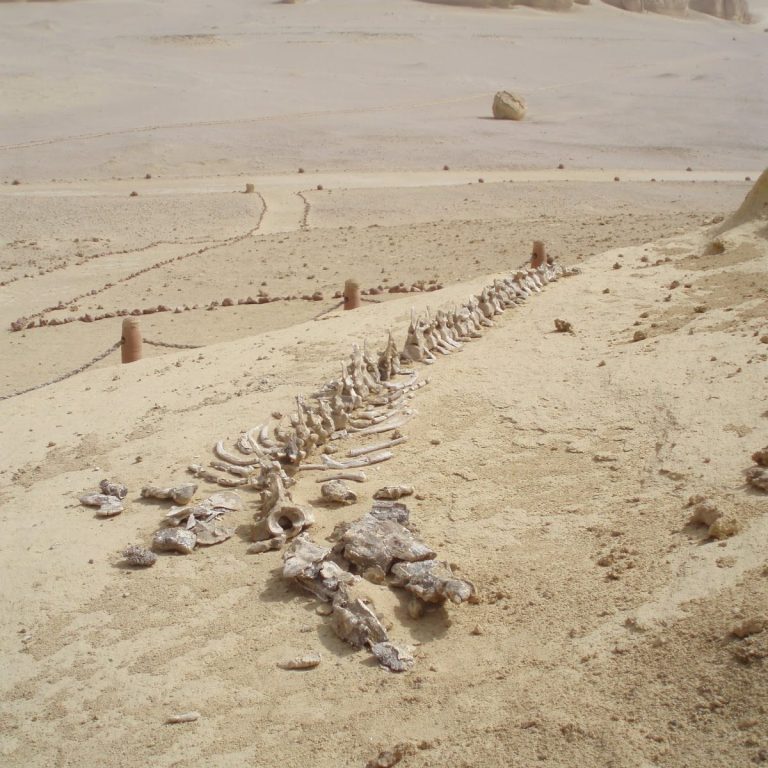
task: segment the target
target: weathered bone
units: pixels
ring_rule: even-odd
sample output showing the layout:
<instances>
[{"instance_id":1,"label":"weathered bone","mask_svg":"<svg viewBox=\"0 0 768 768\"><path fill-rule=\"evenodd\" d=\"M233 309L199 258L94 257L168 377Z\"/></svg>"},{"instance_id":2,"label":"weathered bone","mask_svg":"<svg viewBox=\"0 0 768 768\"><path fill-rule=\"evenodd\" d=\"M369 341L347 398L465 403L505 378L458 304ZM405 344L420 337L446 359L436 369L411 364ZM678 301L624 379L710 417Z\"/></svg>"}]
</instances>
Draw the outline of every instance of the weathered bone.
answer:
<instances>
[{"instance_id":1,"label":"weathered bone","mask_svg":"<svg viewBox=\"0 0 768 768\"><path fill-rule=\"evenodd\" d=\"M249 466L258 464L262 457L260 455L256 455L245 458L237 456L227 451L224 447L223 441L218 441L214 447L214 452L218 458L230 464L242 466Z\"/></svg>"},{"instance_id":2,"label":"weathered bone","mask_svg":"<svg viewBox=\"0 0 768 768\"><path fill-rule=\"evenodd\" d=\"M338 461L333 459L327 455L323 455L321 458L326 467L333 469L347 469L367 466L386 461L393 458L393 454L387 450L379 454L369 455L344 461Z\"/></svg>"},{"instance_id":3,"label":"weathered bone","mask_svg":"<svg viewBox=\"0 0 768 768\"><path fill-rule=\"evenodd\" d=\"M411 562L397 562L392 567L388 581L391 585L401 587L411 592L425 602L441 604L448 599L457 604L474 598L477 591L471 582L455 578L448 563L432 559L427 561Z\"/></svg>"},{"instance_id":4,"label":"weathered bone","mask_svg":"<svg viewBox=\"0 0 768 768\"><path fill-rule=\"evenodd\" d=\"M113 517L125 510L121 500L116 496L98 493L82 495L79 500L82 504L87 506L98 507L96 514L99 517Z\"/></svg>"},{"instance_id":5,"label":"weathered bone","mask_svg":"<svg viewBox=\"0 0 768 768\"><path fill-rule=\"evenodd\" d=\"M414 494L414 487L410 485L397 485L395 486L386 486L381 488L374 493L373 498L377 500L395 500Z\"/></svg>"},{"instance_id":6,"label":"weathered bone","mask_svg":"<svg viewBox=\"0 0 768 768\"><path fill-rule=\"evenodd\" d=\"M388 449L405 443L409 439L405 436L401 436L384 442L362 447L350 449L348 452L348 456L355 457L382 450Z\"/></svg>"},{"instance_id":7,"label":"weathered bone","mask_svg":"<svg viewBox=\"0 0 768 768\"><path fill-rule=\"evenodd\" d=\"M114 496L122 500L127 496L128 490L127 486L118 482L114 482L104 478L99 485L102 494L110 496Z\"/></svg>"},{"instance_id":8,"label":"weathered bone","mask_svg":"<svg viewBox=\"0 0 768 768\"><path fill-rule=\"evenodd\" d=\"M341 472L331 476L318 478L315 482L322 483L334 480L344 480L358 482L364 482L368 479L364 472L360 471L361 472ZM322 469L330 469L326 467L322 467Z\"/></svg>"},{"instance_id":9,"label":"weathered bone","mask_svg":"<svg viewBox=\"0 0 768 768\"><path fill-rule=\"evenodd\" d=\"M389 420L373 426L360 429L351 430L356 435L366 435L383 433L397 429L403 426L415 416L416 411L409 413L405 412L399 414L390 421Z\"/></svg>"},{"instance_id":10,"label":"weathered bone","mask_svg":"<svg viewBox=\"0 0 768 768\"><path fill-rule=\"evenodd\" d=\"M321 488L321 496L328 501L341 504L349 504L354 503L357 499L356 493L346 486L343 481L335 480L324 482Z\"/></svg>"},{"instance_id":11,"label":"weathered bone","mask_svg":"<svg viewBox=\"0 0 768 768\"><path fill-rule=\"evenodd\" d=\"M186 483L178 486L163 488L155 486L144 486L141 490L141 497L146 498L152 498L160 500L172 500L174 503L182 505L187 504L193 497L197 490L197 484Z\"/></svg>"}]
</instances>

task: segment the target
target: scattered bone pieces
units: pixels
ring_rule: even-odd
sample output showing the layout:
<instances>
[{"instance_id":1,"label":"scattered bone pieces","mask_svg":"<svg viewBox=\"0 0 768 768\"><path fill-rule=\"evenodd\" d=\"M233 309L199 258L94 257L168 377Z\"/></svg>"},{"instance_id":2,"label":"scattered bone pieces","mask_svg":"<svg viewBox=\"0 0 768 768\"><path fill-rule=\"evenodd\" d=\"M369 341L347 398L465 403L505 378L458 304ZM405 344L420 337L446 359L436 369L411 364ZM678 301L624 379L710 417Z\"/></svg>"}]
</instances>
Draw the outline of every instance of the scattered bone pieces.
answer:
<instances>
[{"instance_id":1,"label":"scattered bone pieces","mask_svg":"<svg viewBox=\"0 0 768 768\"><path fill-rule=\"evenodd\" d=\"M99 485L102 494L110 496L114 496L122 500L127 496L128 488L123 484L118 482L114 482L104 478Z\"/></svg>"},{"instance_id":2,"label":"scattered bone pieces","mask_svg":"<svg viewBox=\"0 0 768 768\"><path fill-rule=\"evenodd\" d=\"M768 492L768 468L759 466L755 466L748 469L746 473L746 477L749 483L756 488Z\"/></svg>"},{"instance_id":3,"label":"scattered bone pieces","mask_svg":"<svg viewBox=\"0 0 768 768\"><path fill-rule=\"evenodd\" d=\"M197 721L201 716L199 712L195 711L173 715L167 718L166 724L177 724L193 722Z\"/></svg>"},{"instance_id":4,"label":"scattered bone pieces","mask_svg":"<svg viewBox=\"0 0 768 768\"><path fill-rule=\"evenodd\" d=\"M572 323L568 321L563 320L559 319L555 319L554 322L555 328L557 332L574 334Z\"/></svg>"},{"instance_id":5,"label":"scattered bone pieces","mask_svg":"<svg viewBox=\"0 0 768 768\"><path fill-rule=\"evenodd\" d=\"M355 457L375 452L381 450L388 449L407 442L408 438L405 436L400 436L388 441L364 447L350 449L347 456Z\"/></svg>"},{"instance_id":6,"label":"scattered bone pieces","mask_svg":"<svg viewBox=\"0 0 768 768\"><path fill-rule=\"evenodd\" d=\"M316 652L312 652L276 663L278 667L285 670L303 670L315 668L321 663L321 655Z\"/></svg>"},{"instance_id":7,"label":"scattered bone pieces","mask_svg":"<svg viewBox=\"0 0 768 768\"><path fill-rule=\"evenodd\" d=\"M113 517L125 510L121 500L116 496L97 493L90 493L80 497L80 503L86 506L98 507L96 514L99 517Z\"/></svg>"},{"instance_id":8,"label":"scattered bone pieces","mask_svg":"<svg viewBox=\"0 0 768 768\"><path fill-rule=\"evenodd\" d=\"M316 482L323 483L335 480L344 480L362 483L367 481L367 477L363 471L356 472L352 471L353 472L341 472L328 477L317 478Z\"/></svg>"},{"instance_id":9,"label":"scattered bone pieces","mask_svg":"<svg viewBox=\"0 0 768 768\"><path fill-rule=\"evenodd\" d=\"M246 550L247 554L260 554L265 552L278 550L282 548L287 540L285 536L278 536L276 537L253 543Z\"/></svg>"},{"instance_id":10,"label":"scattered bone pieces","mask_svg":"<svg viewBox=\"0 0 768 768\"><path fill-rule=\"evenodd\" d=\"M223 491L212 495L195 505L177 507L173 506L165 517L165 522L170 525L180 525L192 519L196 521L201 520L209 521L228 512L238 511L242 510L242 500L237 492L231 491ZM190 525L194 526L194 522Z\"/></svg>"},{"instance_id":11,"label":"scattered bone pieces","mask_svg":"<svg viewBox=\"0 0 768 768\"><path fill-rule=\"evenodd\" d=\"M394 563L399 561L414 562L436 558L436 553L402 524L390 519L381 519L367 513L365 516L349 525L343 532L334 550L364 571L368 567L376 566L388 574Z\"/></svg>"},{"instance_id":12,"label":"scattered bone pieces","mask_svg":"<svg viewBox=\"0 0 768 768\"><path fill-rule=\"evenodd\" d=\"M394 586L399 586L411 592L425 602L430 603L443 604L447 599L456 604L475 599L476 595L476 589L472 583L455 577L448 563L435 560L419 562L396 562L390 572L389 583Z\"/></svg>"},{"instance_id":13,"label":"scattered bone pieces","mask_svg":"<svg viewBox=\"0 0 768 768\"><path fill-rule=\"evenodd\" d=\"M157 555L150 550L138 545L129 545L123 550L122 555L128 565L135 567L149 567L155 564L157 560Z\"/></svg>"},{"instance_id":14,"label":"scattered bone pieces","mask_svg":"<svg viewBox=\"0 0 768 768\"><path fill-rule=\"evenodd\" d=\"M324 483L321 487L321 491L322 497L328 501L340 504L351 504L357 501L357 494L353 491L340 480L332 480Z\"/></svg>"},{"instance_id":15,"label":"scattered bone pieces","mask_svg":"<svg viewBox=\"0 0 768 768\"><path fill-rule=\"evenodd\" d=\"M414 659L411 648L407 646L398 646L390 642L380 642L372 645L370 649L379 662L381 666L389 669L394 672L402 672L411 670L414 665Z\"/></svg>"},{"instance_id":16,"label":"scattered bone pieces","mask_svg":"<svg viewBox=\"0 0 768 768\"><path fill-rule=\"evenodd\" d=\"M141 496L144 498L152 498L162 500L172 500L175 504L184 505L188 503L193 497L197 490L197 484L187 483L174 487L162 488L155 486L146 486L141 489Z\"/></svg>"},{"instance_id":17,"label":"scattered bone pieces","mask_svg":"<svg viewBox=\"0 0 768 768\"><path fill-rule=\"evenodd\" d=\"M159 530L154 534L152 542L153 549L157 551L174 551L183 554L188 554L192 553L197 542L197 538L194 532L183 528L164 528Z\"/></svg>"},{"instance_id":18,"label":"scattered bone pieces","mask_svg":"<svg viewBox=\"0 0 768 768\"><path fill-rule=\"evenodd\" d=\"M341 639L356 648L370 647L377 643L386 642L389 638L386 630L372 608L359 598L349 602L338 600L334 602L333 613L331 619L334 630Z\"/></svg>"},{"instance_id":19,"label":"scattered bone pieces","mask_svg":"<svg viewBox=\"0 0 768 768\"><path fill-rule=\"evenodd\" d=\"M764 467L768 467L768 446L766 446L760 450L759 450L752 454L752 460L757 464Z\"/></svg>"},{"instance_id":20,"label":"scattered bone pieces","mask_svg":"<svg viewBox=\"0 0 768 768\"><path fill-rule=\"evenodd\" d=\"M373 498L377 500L396 500L406 496L411 496L414 492L413 486L407 485L398 485L394 486L386 486L381 488L374 493Z\"/></svg>"}]
</instances>

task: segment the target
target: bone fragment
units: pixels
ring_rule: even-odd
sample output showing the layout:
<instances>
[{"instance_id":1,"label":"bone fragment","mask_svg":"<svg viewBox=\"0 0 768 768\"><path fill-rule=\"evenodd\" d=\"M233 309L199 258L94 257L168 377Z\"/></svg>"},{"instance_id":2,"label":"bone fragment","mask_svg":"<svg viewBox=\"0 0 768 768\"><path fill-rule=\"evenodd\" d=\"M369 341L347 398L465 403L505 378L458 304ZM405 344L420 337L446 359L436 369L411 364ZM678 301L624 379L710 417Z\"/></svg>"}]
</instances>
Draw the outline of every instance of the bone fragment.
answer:
<instances>
[{"instance_id":1,"label":"bone fragment","mask_svg":"<svg viewBox=\"0 0 768 768\"><path fill-rule=\"evenodd\" d=\"M218 441L214 447L214 452L218 458L230 464L233 464L241 466L248 466L256 464L261 460L261 456L257 455L245 458L238 456L227 451L224 447L223 441Z\"/></svg>"},{"instance_id":2,"label":"bone fragment","mask_svg":"<svg viewBox=\"0 0 768 768\"><path fill-rule=\"evenodd\" d=\"M352 449L348 452L348 456L355 457L394 447L407 442L408 438L404 436L380 443Z\"/></svg>"},{"instance_id":3,"label":"bone fragment","mask_svg":"<svg viewBox=\"0 0 768 768\"><path fill-rule=\"evenodd\" d=\"M174 503L182 505L187 504L193 497L197 489L197 484L187 483L174 487L166 488L162 488L154 486L146 486L141 489L141 496L144 498L153 498L161 500L172 500Z\"/></svg>"},{"instance_id":4,"label":"bone fragment","mask_svg":"<svg viewBox=\"0 0 768 768\"><path fill-rule=\"evenodd\" d=\"M278 667L285 670L303 670L315 668L321 663L321 655L316 652L312 652L276 663Z\"/></svg>"},{"instance_id":5,"label":"bone fragment","mask_svg":"<svg viewBox=\"0 0 768 768\"><path fill-rule=\"evenodd\" d=\"M249 546L246 551L249 554L259 554L280 549L284 546L287 539L284 535L253 543Z\"/></svg>"},{"instance_id":6,"label":"bone fragment","mask_svg":"<svg viewBox=\"0 0 768 768\"><path fill-rule=\"evenodd\" d=\"M326 455L321 456L326 467L333 469L347 469L367 466L386 461L394 457L390 451L384 451L384 452L343 461L337 461Z\"/></svg>"},{"instance_id":7,"label":"bone fragment","mask_svg":"<svg viewBox=\"0 0 768 768\"><path fill-rule=\"evenodd\" d=\"M332 480L324 483L321 487L321 496L328 501L340 504L351 504L358 500L356 493L339 480Z\"/></svg>"},{"instance_id":8,"label":"bone fragment","mask_svg":"<svg viewBox=\"0 0 768 768\"><path fill-rule=\"evenodd\" d=\"M214 460L210 462L211 467L241 477L250 477L257 469L253 466L245 467L231 464L227 462Z\"/></svg>"},{"instance_id":9,"label":"bone fragment","mask_svg":"<svg viewBox=\"0 0 768 768\"><path fill-rule=\"evenodd\" d=\"M204 546L209 546L221 543L230 538L236 532L234 528L223 526L216 518L209 521L201 520L197 520L190 530L197 536L197 545Z\"/></svg>"},{"instance_id":10,"label":"bone fragment","mask_svg":"<svg viewBox=\"0 0 768 768\"><path fill-rule=\"evenodd\" d=\"M474 599L476 595L475 586L470 582L456 578L446 562L434 560L419 562L398 562L394 564L390 572L389 583L394 586L402 587L411 592L425 602L441 604L448 599L457 604Z\"/></svg>"},{"instance_id":11,"label":"bone fragment","mask_svg":"<svg viewBox=\"0 0 768 768\"><path fill-rule=\"evenodd\" d=\"M98 507L96 514L99 517L113 517L125 510L121 500L116 496L94 493L91 494L86 494L80 497L80 502L84 505L89 506Z\"/></svg>"},{"instance_id":12,"label":"bone fragment","mask_svg":"<svg viewBox=\"0 0 768 768\"><path fill-rule=\"evenodd\" d=\"M181 528L163 528L156 532L153 537L152 545L154 550L159 551L174 551L183 554L188 554L192 553L197 542L197 538L194 532Z\"/></svg>"},{"instance_id":13,"label":"bone fragment","mask_svg":"<svg viewBox=\"0 0 768 768\"><path fill-rule=\"evenodd\" d=\"M123 484L118 482L114 482L104 478L99 485L102 494L116 497L122 500L127 496L128 488Z\"/></svg>"},{"instance_id":14,"label":"bone fragment","mask_svg":"<svg viewBox=\"0 0 768 768\"><path fill-rule=\"evenodd\" d=\"M360 598L344 604L340 601L335 602L331 619L334 630L341 639L356 648L370 647L375 644L388 641L388 634L373 610Z\"/></svg>"},{"instance_id":15,"label":"bone fragment","mask_svg":"<svg viewBox=\"0 0 768 768\"><path fill-rule=\"evenodd\" d=\"M364 428L351 430L356 435L364 435L384 433L402 427L416 415L416 411L409 413L405 413L399 414L391 419L381 423Z\"/></svg>"},{"instance_id":16,"label":"bone fragment","mask_svg":"<svg viewBox=\"0 0 768 768\"><path fill-rule=\"evenodd\" d=\"M323 477L317 479L315 482L322 483L333 480L343 480L363 483L367 480L367 477L363 471L356 472L352 472L341 472L331 476ZM322 466L322 469L328 469L330 468Z\"/></svg>"},{"instance_id":17,"label":"bone fragment","mask_svg":"<svg viewBox=\"0 0 768 768\"><path fill-rule=\"evenodd\" d=\"M193 722L197 721L201 717L200 713L196 711L195 711L173 715L167 718L166 724L177 724Z\"/></svg>"},{"instance_id":18,"label":"bone fragment","mask_svg":"<svg viewBox=\"0 0 768 768\"><path fill-rule=\"evenodd\" d=\"M386 575L395 563L400 561L413 562L435 558L436 553L402 524L392 519L381 519L368 514L347 527L342 533L334 549L339 554L362 570L371 567L379 567Z\"/></svg>"},{"instance_id":19,"label":"bone fragment","mask_svg":"<svg viewBox=\"0 0 768 768\"><path fill-rule=\"evenodd\" d=\"M394 672L402 672L411 670L414 665L414 660L412 649L408 646L398 646L390 642L379 642L372 645L370 649L379 662L381 666L389 669Z\"/></svg>"},{"instance_id":20,"label":"bone fragment","mask_svg":"<svg viewBox=\"0 0 768 768\"><path fill-rule=\"evenodd\" d=\"M407 485L399 485L395 486L386 486L377 490L374 494L373 498L377 500L396 500L403 497L412 495L415 492L413 486Z\"/></svg>"}]
</instances>

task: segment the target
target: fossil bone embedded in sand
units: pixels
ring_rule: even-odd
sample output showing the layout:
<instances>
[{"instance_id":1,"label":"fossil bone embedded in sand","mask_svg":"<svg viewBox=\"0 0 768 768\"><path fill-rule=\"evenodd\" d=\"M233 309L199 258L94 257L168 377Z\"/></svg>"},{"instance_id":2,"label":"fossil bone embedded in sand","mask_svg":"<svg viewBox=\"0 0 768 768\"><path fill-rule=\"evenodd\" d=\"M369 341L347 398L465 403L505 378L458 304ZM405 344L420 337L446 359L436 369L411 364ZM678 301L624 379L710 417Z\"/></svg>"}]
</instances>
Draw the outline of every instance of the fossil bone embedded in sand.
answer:
<instances>
[{"instance_id":1,"label":"fossil bone embedded in sand","mask_svg":"<svg viewBox=\"0 0 768 768\"><path fill-rule=\"evenodd\" d=\"M523 119L526 113L526 104L522 97L516 95L508 91L500 91L495 94L492 107L493 117L496 119L501 119L519 121Z\"/></svg>"},{"instance_id":2,"label":"fossil bone embedded in sand","mask_svg":"<svg viewBox=\"0 0 768 768\"><path fill-rule=\"evenodd\" d=\"M315 668L321 663L321 655L316 652L311 652L276 663L280 669L289 670L303 670Z\"/></svg>"},{"instance_id":3,"label":"fossil bone embedded in sand","mask_svg":"<svg viewBox=\"0 0 768 768\"><path fill-rule=\"evenodd\" d=\"M83 505L97 507L96 515L99 517L112 517L117 515L124 511L124 507L121 500L116 496L98 493L86 494L80 497L80 501Z\"/></svg>"},{"instance_id":4,"label":"fossil bone embedded in sand","mask_svg":"<svg viewBox=\"0 0 768 768\"><path fill-rule=\"evenodd\" d=\"M356 648L370 647L377 643L387 642L389 638L386 630L370 605L359 598L348 602L335 599L331 619L334 630L341 639Z\"/></svg>"},{"instance_id":5,"label":"fossil bone embedded in sand","mask_svg":"<svg viewBox=\"0 0 768 768\"><path fill-rule=\"evenodd\" d=\"M362 518L350 524L342 533L334 550L363 571L370 567L377 567L386 574L397 561L413 562L435 558L436 554L431 548L413 534L408 528L392 519L380 519L368 513Z\"/></svg>"},{"instance_id":6,"label":"fossil bone embedded in sand","mask_svg":"<svg viewBox=\"0 0 768 768\"><path fill-rule=\"evenodd\" d=\"M144 486L141 491L141 497L146 498L152 498L162 500L172 500L175 504L184 505L188 503L193 497L197 490L197 484L187 483L178 486L163 488L155 486Z\"/></svg>"},{"instance_id":7,"label":"fossil bone embedded in sand","mask_svg":"<svg viewBox=\"0 0 768 768\"><path fill-rule=\"evenodd\" d=\"M183 554L188 554L192 553L197 542L197 538L194 532L183 528L164 528L157 531L153 536L152 545L153 549L157 551L171 551Z\"/></svg>"},{"instance_id":8,"label":"fossil bone embedded in sand","mask_svg":"<svg viewBox=\"0 0 768 768\"><path fill-rule=\"evenodd\" d=\"M447 600L457 604L473 599L476 594L475 586L471 582L459 579L455 577L449 565L445 562L433 560L414 562L398 562L393 565L389 578L389 583L394 586L399 586L411 592L426 603L434 603L441 604Z\"/></svg>"},{"instance_id":9,"label":"fossil bone embedded in sand","mask_svg":"<svg viewBox=\"0 0 768 768\"><path fill-rule=\"evenodd\" d=\"M385 642L373 643L370 649L373 654L382 666L387 668L394 672L402 672L411 670L414 665L413 649L408 646L398 646L390 642Z\"/></svg>"},{"instance_id":10,"label":"fossil bone embedded in sand","mask_svg":"<svg viewBox=\"0 0 768 768\"><path fill-rule=\"evenodd\" d=\"M157 556L154 552L139 545L128 545L122 552L122 556L127 564L134 567L149 567L155 564L157 560Z\"/></svg>"},{"instance_id":11,"label":"fossil bone embedded in sand","mask_svg":"<svg viewBox=\"0 0 768 768\"><path fill-rule=\"evenodd\" d=\"M353 491L340 480L332 480L324 483L321 487L321 493L323 498L328 501L339 504L351 504L357 501L357 494Z\"/></svg>"},{"instance_id":12,"label":"fossil bone embedded in sand","mask_svg":"<svg viewBox=\"0 0 768 768\"><path fill-rule=\"evenodd\" d=\"M396 485L394 486L386 486L379 489L374 493L373 498L377 500L395 500L414 494L414 487L410 485Z\"/></svg>"},{"instance_id":13,"label":"fossil bone embedded in sand","mask_svg":"<svg viewBox=\"0 0 768 768\"><path fill-rule=\"evenodd\" d=\"M118 482L114 482L104 478L99 485L100 489L103 494L116 497L122 500L127 496L128 488L123 484Z\"/></svg>"}]
</instances>

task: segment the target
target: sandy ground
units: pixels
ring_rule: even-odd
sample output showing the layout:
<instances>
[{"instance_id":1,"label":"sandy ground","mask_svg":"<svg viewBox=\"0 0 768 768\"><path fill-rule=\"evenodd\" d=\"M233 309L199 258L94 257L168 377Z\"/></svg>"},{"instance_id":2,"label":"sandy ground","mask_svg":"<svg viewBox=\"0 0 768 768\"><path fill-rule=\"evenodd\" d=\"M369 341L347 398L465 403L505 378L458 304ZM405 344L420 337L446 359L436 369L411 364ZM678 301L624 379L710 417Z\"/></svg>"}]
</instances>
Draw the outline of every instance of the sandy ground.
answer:
<instances>
[{"instance_id":1,"label":"sandy ground","mask_svg":"<svg viewBox=\"0 0 768 768\"><path fill-rule=\"evenodd\" d=\"M768 618L768 500L743 480L752 452L768 443L768 229L764 218L718 234L713 222L737 208L764 164L767 107L763 26L631 15L597 4L560 16L527 10L475 11L409 2L217 3L0 3L5 119L0 131L0 489L0 766L361 767L398 741L413 745L402 766L611 766L618 768L745 766L768 761L768 628L741 639L731 633L745 621ZM372 584L371 593L395 640L416 646L415 670L394 676L339 641L312 599L283 582L280 553L246 554L258 500L248 493L232 540L187 556L162 556L150 571L128 570L118 554L128 542L148 543L166 508L138 497L142 485L185 480L189 462L208 463L215 440L228 441L331 377L354 342L380 348L390 328L401 343L410 312L452 306L526 260L533 238L544 238L553 256L582 270L503 315L482 337L420 372L431 380L412 400L418 412L393 460L369 471L357 504L339 510L322 505L312 471L295 486L294 498L317 509L312 538L323 543L338 522L361 516L380 485L411 482L421 498L408 503L420 534L479 591L480 601L410 619L401 594ZM145 360L121 367L118 351L61 383L47 383L87 362L119 340L120 317L9 331L17 318L53 320L161 305L199 308L150 314L140 320L146 339L196 348L145 347ZM107 476L130 486L126 512L103 521L76 500ZM716 541L688 521L690 495L706 494L737 526L735 535ZM493 90L514 85L527 93L532 119L513 126L485 120ZM382 292L351 314L337 310L334 294L350 275ZM275 663L305 651L320 651L324 661L309 672L287 672ZM389 294L389 285L439 280L435 293ZM194 724L164 725L168 715L193 709L202 715ZM236 306L260 291L281 301ZM575 334L554 333L554 318L570 320ZM218 488L203 481L199 497Z\"/></svg>"}]
</instances>

